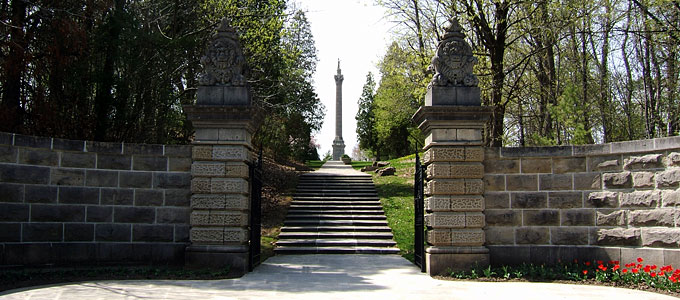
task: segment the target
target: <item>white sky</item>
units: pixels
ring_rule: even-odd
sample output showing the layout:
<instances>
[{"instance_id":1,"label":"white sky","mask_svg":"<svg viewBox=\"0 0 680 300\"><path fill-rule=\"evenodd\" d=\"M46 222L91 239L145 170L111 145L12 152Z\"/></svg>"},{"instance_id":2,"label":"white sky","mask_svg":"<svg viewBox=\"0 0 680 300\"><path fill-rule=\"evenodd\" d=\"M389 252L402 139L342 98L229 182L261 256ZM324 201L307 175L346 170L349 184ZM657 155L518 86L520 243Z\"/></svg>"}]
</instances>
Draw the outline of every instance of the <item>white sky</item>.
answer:
<instances>
[{"instance_id":1,"label":"white sky","mask_svg":"<svg viewBox=\"0 0 680 300\"><path fill-rule=\"evenodd\" d=\"M334 77L337 67L337 60L341 59L341 69L344 76L343 87L343 109L342 116L343 138L346 144L345 153L351 156L352 150L357 143L355 116L358 108L357 102L360 97L367 73L372 72L377 82L379 75L376 66L380 59L385 53L389 39L388 31L392 27L385 17L385 10L381 7L375 6L373 0L297 0L298 8L306 12L315 41L319 60L314 78L314 86L319 97L326 108L326 114L321 131L316 134L315 138L320 147L318 151L321 159L327 151L331 151L332 142L335 136L335 84Z\"/></svg>"}]
</instances>

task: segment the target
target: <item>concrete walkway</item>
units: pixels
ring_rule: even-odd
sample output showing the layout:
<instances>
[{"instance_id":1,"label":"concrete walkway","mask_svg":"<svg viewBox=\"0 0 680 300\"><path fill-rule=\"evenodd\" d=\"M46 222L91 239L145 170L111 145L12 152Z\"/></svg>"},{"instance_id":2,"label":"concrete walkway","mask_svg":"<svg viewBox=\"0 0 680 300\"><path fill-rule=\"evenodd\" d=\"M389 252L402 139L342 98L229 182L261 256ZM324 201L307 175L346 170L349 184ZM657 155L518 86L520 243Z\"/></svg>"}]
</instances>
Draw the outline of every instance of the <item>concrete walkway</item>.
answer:
<instances>
[{"instance_id":1,"label":"concrete walkway","mask_svg":"<svg viewBox=\"0 0 680 300\"><path fill-rule=\"evenodd\" d=\"M407 299L559 299L614 299L618 300L671 299L677 298L647 292L607 287L541 283L496 283L435 280L420 272L414 265L397 255L287 255L272 257L254 271L238 279L207 281L111 281L89 282L37 288L20 291L13 291L0 295L0 299L189 299L197 300L210 299L218 300L235 299Z\"/></svg>"},{"instance_id":2,"label":"concrete walkway","mask_svg":"<svg viewBox=\"0 0 680 300\"><path fill-rule=\"evenodd\" d=\"M308 176L314 176L318 175L322 176L333 175L354 176L352 175L361 176L370 176L370 174L367 174L354 169L350 165L346 165L341 161L326 161L321 168L313 172L305 174Z\"/></svg>"}]
</instances>

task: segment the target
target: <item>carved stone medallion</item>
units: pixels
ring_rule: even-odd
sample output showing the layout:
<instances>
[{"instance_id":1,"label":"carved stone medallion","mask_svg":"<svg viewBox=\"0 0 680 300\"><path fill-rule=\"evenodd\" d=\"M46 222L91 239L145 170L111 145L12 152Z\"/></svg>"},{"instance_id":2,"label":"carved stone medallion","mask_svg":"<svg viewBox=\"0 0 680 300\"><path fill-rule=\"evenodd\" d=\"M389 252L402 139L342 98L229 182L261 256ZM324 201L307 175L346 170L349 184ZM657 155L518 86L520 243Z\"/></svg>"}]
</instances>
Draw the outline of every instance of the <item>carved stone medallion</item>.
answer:
<instances>
[{"instance_id":1,"label":"carved stone medallion","mask_svg":"<svg viewBox=\"0 0 680 300\"><path fill-rule=\"evenodd\" d=\"M204 56L201 57L200 61L204 68L203 72L198 80L200 84L206 86L218 85L227 86L245 86L245 80L244 74L245 66L245 61L241 47L235 30L229 25L229 21L225 17L222 21L216 32L209 43Z\"/></svg>"},{"instance_id":2,"label":"carved stone medallion","mask_svg":"<svg viewBox=\"0 0 680 300\"><path fill-rule=\"evenodd\" d=\"M457 19L452 19L443 37L439 42L436 53L432 60L432 66L435 72L431 84L438 86L476 86L478 83L478 79L473 73L473 66L477 63L477 59L473 56L471 48L468 43L464 40L465 35L462 32L462 28Z\"/></svg>"}]
</instances>

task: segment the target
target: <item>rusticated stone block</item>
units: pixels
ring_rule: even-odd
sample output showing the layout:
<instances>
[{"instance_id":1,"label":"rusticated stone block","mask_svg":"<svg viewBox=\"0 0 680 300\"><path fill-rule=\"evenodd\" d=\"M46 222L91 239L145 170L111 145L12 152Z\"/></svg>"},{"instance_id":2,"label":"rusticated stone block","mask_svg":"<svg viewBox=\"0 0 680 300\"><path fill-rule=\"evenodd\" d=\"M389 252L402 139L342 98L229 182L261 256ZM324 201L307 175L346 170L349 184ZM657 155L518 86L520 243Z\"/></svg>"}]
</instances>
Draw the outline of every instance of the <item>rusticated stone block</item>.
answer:
<instances>
[{"instance_id":1,"label":"rusticated stone block","mask_svg":"<svg viewBox=\"0 0 680 300\"><path fill-rule=\"evenodd\" d=\"M523 220L523 226L555 226L559 225L560 221L559 210L522 210Z\"/></svg>"},{"instance_id":2,"label":"rusticated stone block","mask_svg":"<svg viewBox=\"0 0 680 300\"><path fill-rule=\"evenodd\" d=\"M485 189L487 191L504 191L505 189L505 175L485 175L483 178Z\"/></svg>"},{"instance_id":3,"label":"rusticated stone block","mask_svg":"<svg viewBox=\"0 0 680 300\"><path fill-rule=\"evenodd\" d=\"M486 223L490 226L520 226L522 222L522 217L520 211L506 210L487 210L484 212L486 217Z\"/></svg>"},{"instance_id":4,"label":"rusticated stone block","mask_svg":"<svg viewBox=\"0 0 680 300\"><path fill-rule=\"evenodd\" d=\"M551 243L554 245L589 245L588 228L576 227L559 227L557 228L551 228Z\"/></svg>"},{"instance_id":5,"label":"rusticated stone block","mask_svg":"<svg viewBox=\"0 0 680 300\"><path fill-rule=\"evenodd\" d=\"M224 231L224 242L227 243L243 243L248 241L248 231L244 229L238 228L225 228Z\"/></svg>"},{"instance_id":6,"label":"rusticated stone block","mask_svg":"<svg viewBox=\"0 0 680 300\"><path fill-rule=\"evenodd\" d=\"M247 194L249 185L247 181L243 179L239 178L238 179L232 178L211 178L210 185L210 193L224 193L243 194Z\"/></svg>"},{"instance_id":7,"label":"rusticated stone block","mask_svg":"<svg viewBox=\"0 0 680 300\"><path fill-rule=\"evenodd\" d=\"M615 211L608 214L603 213L599 212L596 213L596 226L622 226L626 224L626 211L618 210L620 211Z\"/></svg>"},{"instance_id":8,"label":"rusticated stone block","mask_svg":"<svg viewBox=\"0 0 680 300\"><path fill-rule=\"evenodd\" d=\"M495 160L500 158L500 148L496 147L482 147L484 154L485 161L491 160Z\"/></svg>"},{"instance_id":9,"label":"rusticated stone block","mask_svg":"<svg viewBox=\"0 0 680 300\"><path fill-rule=\"evenodd\" d=\"M614 192L603 191L605 192L591 192L588 196L586 202L586 206L589 207L599 208L604 207L609 207L613 208L618 206L619 194Z\"/></svg>"},{"instance_id":10,"label":"rusticated stone block","mask_svg":"<svg viewBox=\"0 0 680 300\"><path fill-rule=\"evenodd\" d=\"M454 211L484 211L484 205L485 199L480 196L450 196L450 209Z\"/></svg>"},{"instance_id":11,"label":"rusticated stone block","mask_svg":"<svg viewBox=\"0 0 680 300\"><path fill-rule=\"evenodd\" d=\"M484 161L484 172L487 174L506 174L519 173L519 160L515 159L488 159Z\"/></svg>"},{"instance_id":12,"label":"rusticated stone block","mask_svg":"<svg viewBox=\"0 0 680 300\"><path fill-rule=\"evenodd\" d=\"M658 188L674 188L680 186L680 168L673 168L656 174L656 182Z\"/></svg>"},{"instance_id":13,"label":"rusticated stone block","mask_svg":"<svg viewBox=\"0 0 680 300\"><path fill-rule=\"evenodd\" d=\"M465 161L465 147L433 147L427 150L424 155L423 158L424 163L427 164L433 162L460 162Z\"/></svg>"},{"instance_id":14,"label":"rusticated stone block","mask_svg":"<svg viewBox=\"0 0 680 300\"><path fill-rule=\"evenodd\" d=\"M531 193L511 193L511 206L513 209L524 208L547 208L547 194L543 192L535 192Z\"/></svg>"},{"instance_id":15,"label":"rusticated stone block","mask_svg":"<svg viewBox=\"0 0 680 300\"><path fill-rule=\"evenodd\" d=\"M650 191L636 191L629 193L621 193L620 198L620 207L656 207L661 199L661 191L655 190Z\"/></svg>"},{"instance_id":16,"label":"rusticated stone block","mask_svg":"<svg viewBox=\"0 0 680 300\"><path fill-rule=\"evenodd\" d=\"M227 177L240 178L249 178L249 170L248 165L242 162L227 162L225 166L225 173Z\"/></svg>"},{"instance_id":17,"label":"rusticated stone block","mask_svg":"<svg viewBox=\"0 0 680 300\"><path fill-rule=\"evenodd\" d=\"M230 145L226 146L213 146L212 157L213 160L224 161L244 161L248 159L248 151L245 146L237 145Z\"/></svg>"},{"instance_id":18,"label":"rusticated stone block","mask_svg":"<svg viewBox=\"0 0 680 300\"><path fill-rule=\"evenodd\" d=\"M514 237L514 229L510 227L492 227L485 230L486 245L514 245L515 242Z\"/></svg>"},{"instance_id":19,"label":"rusticated stone block","mask_svg":"<svg viewBox=\"0 0 680 300\"><path fill-rule=\"evenodd\" d=\"M60 203L77 204L99 204L99 188L75 187L59 187L59 194L58 198Z\"/></svg>"},{"instance_id":20,"label":"rusticated stone block","mask_svg":"<svg viewBox=\"0 0 680 300\"><path fill-rule=\"evenodd\" d=\"M593 171L622 171L622 166L620 162L620 156L616 156L600 156L588 157L587 161L588 165L588 171L592 172Z\"/></svg>"},{"instance_id":21,"label":"rusticated stone block","mask_svg":"<svg viewBox=\"0 0 680 300\"><path fill-rule=\"evenodd\" d=\"M573 186L572 179L572 174L549 174L547 175L540 175L539 180L539 190L571 190Z\"/></svg>"},{"instance_id":22,"label":"rusticated stone block","mask_svg":"<svg viewBox=\"0 0 680 300\"><path fill-rule=\"evenodd\" d=\"M87 222L113 222L113 206L87 206Z\"/></svg>"},{"instance_id":23,"label":"rusticated stone block","mask_svg":"<svg viewBox=\"0 0 680 300\"><path fill-rule=\"evenodd\" d=\"M210 222L210 211L204 210L195 210L191 212L190 217L190 222L192 226L207 226L211 225Z\"/></svg>"},{"instance_id":24,"label":"rusticated stone block","mask_svg":"<svg viewBox=\"0 0 680 300\"><path fill-rule=\"evenodd\" d=\"M583 198L581 192L548 192L548 207L553 208L559 208L563 209L570 208L578 208L583 207Z\"/></svg>"},{"instance_id":25,"label":"rusticated stone block","mask_svg":"<svg viewBox=\"0 0 680 300\"><path fill-rule=\"evenodd\" d=\"M508 191L534 191L538 190L538 175L506 175L506 187Z\"/></svg>"},{"instance_id":26,"label":"rusticated stone block","mask_svg":"<svg viewBox=\"0 0 680 300\"><path fill-rule=\"evenodd\" d=\"M188 208L177 208L163 207L157 209L157 218L156 223L165 224L163 223L174 224L190 224L190 213L192 211Z\"/></svg>"},{"instance_id":27,"label":"rusticated stone block","mask_svg":"<svg viewBox=\"0 0 680 300\"><path fill-rule=\"evenodd\" d=\"M574 187L575 190L596 190L601 189L601 177L600 173L573 173Z\"/></svg>"},{"instance_id":28,"label":"rusticated stone block","mask_svg":"<svg viewBox=\"0 0 680 300\"><path fill-rule=\"evenodd\" d=\"M482 178L484 174L484 166L480 163L442 163L436 162L428 165L427 170L427 174L428 178Z\"/></svg>"},{"instance_id":29,"label":"rusticated stone block","mask_svg":"<svg viewBox=\"0 0 680 300\"><path fill-rule=\"evenodd\" d=\"M63 223L27 223L22 225L22 232L23 242L58 242L62 241L63 237Z\"/></svg>"},{"instance_id":30,"label":"rusticated stone block","mask_svg":"<svg viewBox=\"0 0 680 300\"><path fill-rule=\"evenodd\" d=\"M455 194L460 195L465 194L465 180L461 179L435 179L427 182L425 189L425 194L430 195L446 195Z\"/></svg>"},{"instance_id":31,"label":"rusticated stone block","mask_svg":"<svg viewBox=\"0 0 680 300\"><path fill-rule=\"evenodd\" d=\"M510 208L510 200L509 193L503 192L488 192L484 194L484 201L486 209L505 208Z\"/></svg>"},{"instance_id":32,"label":"rusticated stone block","mask_svg":"<svg viewBox=\"0 0 680 300\"><path fill-rule=\"evenodd\" d=\"M193 146L192 149L192 159L195 160L212 160L212 156L213 150L212 146Z\"/></svg>"},{"instance_id":33,"label":"rusticated stone block","mask_svg":"<svg viewBox=\"0 0 680 300\"><path fill-rule=\"evenodd\" d=\"M660 226L673 227L675 224L675 209L669 209L639 210L634 210L629 212L629 224L632 226Z\"/></svg>"},{"instance_id":34,"label":"rusticated stone block","mask_svg":"<svg viewBox=\"0 0 680 300\"><path fill-rule=\"evenodd\" d=\"M210 193L211 191L211 183L210 178L193 178L191 181L191 189L192 193Z\"/></svg>"},{"instance_id":35,"label":"rusticated stone block","mask_svg":"<svg viewBox=\"0 0 680 300\"><path fill-rule=\"evenodd\" d=\"M428 227L437 228L461 228L465 227L465 213L461 212L438 212L434 213L428 214L425 217L425 222Z\"/></svg>"},{"instance_id":36,"label":"rusticated stone block","mask_svg":"<svg viewBox=\"0 0 680 300\"><path fill-rule=\"evenodd\" d=\"M132 171L121 171L119 179L119 187L146 188L152 188L152 172L146 172L140 171L142 172Z\"/></svg>"},{"instance_id":37,"label":"rusticated stone block","mask_svg":"<svg viewBox=\"0 0 680 300\"><path fill-rule=\"evenodd\" d=\"M485 237L483 229L453 229L451 232L452 242L452 246L481 246L485 241Z\"/></svg>"},{"instance_id":38,"label":"rusticated stone block","mask_svg":"<svg viewBox=\"0 0 680 300\"><path fill-rule=\"evenodd\" d=\"M550 233L548 227L520 227L515 230L515 239L517 244L534 244L538 245L545 244L549 244L550 238Z\"/></svg>"},{"instance_id":39,"label":"rusticated stone block","mask_svg":"<svg viewBox=\"0 0 680 300\"><path fill-rule=\"evenodd\" d=\"M191 166L191 175L199 177L219 177L225 175L225 162L194 162Z\"/></svg>"},{"instance_id":40,"label":"rusticated stone block","mask_svg":"<svg viewBox=\"0 0 680 300\"><path fill-rule=\"evenodd\" d=\"M484 184L482 180L476 179L465 179L465 194L472 195L479 195L483 193L484 191Z\"/></svg>"},{"instance_id":41,"label":"rusticated stone block","mask_svg":"<svg viewBox=\"0 0 680 300\"><path fill-rule=\"evenodd\" d=\"M80 169L71 169L55 168L51 170L50 181L51 185L68 185L75 186L73 185L81 186L84 184L85 174L84 170Z\"/></svg>"},{"instance_id":42,"label":"rusticated stone block","mask_svg":"<svg viewBox=\"0 0 680 300\"><path fill-rule=\"evenodd\" d=\"M123 241L127 242L131 241L131 224L108 224L105 223L101 224L95 224L95 241Z\"/></svg>"},{"instance_id":43,"label":"rusticated stone block","mask_svg":"<svg viewBox=\"0 0 680 300\"><path fill-rule=\"evenodd\" d=\"M663 206L665 207L676 206L680 206L680 190L677 191L665 190L663 191L662 192L662 198Z\"/></svg>"},{"instance_id":44,"label":"rusticated stone block","mask_svg":"<svg viewBox=\"0 0 680 300\"><path fill-rule=\"evenodd\" d=\"M47 151L43 150L23 149L19 149L19 163L22 164L38 165L47 166L58 166L58 153L48 150Z\"/></svg>"},{"instance_id":45,"label":"rusticated stone block","mask_svg":"<svg viewBox=\"0 0 680 300\"><path fill-rule=\"evenodd\" d=\"M450 211L450 197L444 196L433 196L425 199L424 202L425 210L428 211Z\"/></svg>"},{"instance_id":46,"label":"rusticated stone block","mask_svg":"<svg viewBox=\"0 0 680 300\"><path fill-rule=\"evenodd\" d=\"M468 228L481 228L485 226L485 216L483 213L479 212L465 212L465 227Z\"/></svg>"},{"instance_id":47,"label":"rusticated stone block","mask_svg":"<svg viewBox=\"0 0 680 300\"><path fill-rule=\"evenodd\" d=\"M102 187L118 187L118 171L96 170L87 170L86 173L86 182L85 180L87 186Z\"/></svg>"},{"instance_id":48,"label":"rusticated stone block","mask_svg":"<svg viewBox=\"0 0 680 300\"><path fill-rule=\"evenodd\" d=\"M529 158L521 158L521 173L552 173L551 166L551 158L535 158L537 159Z\"/></svg>"},{"instance_id":49,"label":"rusticated stone block","mask_svg":"<svg viewBox=\"0 0 680 300\"><path fill-rule=\"evenodd\" d=\"M114 222L119 223L153 223L155 220L155 208L149 207L114 207Z\"/></svg>"},{"instance_id":50,"label":"rusticated stone block","mask_svg":"<svg viewBox=\"0 0 680 300\"><path fill-rule=\"evenodd\" d=\"M485 152L483 147L473 147L467 146L469 147L465 147L465 161L472 162L480 162L484 161L485 156Z\"/></svg>"},{"instance_id":51,"label":"rusticated stone block","mask_svg":"<svg viewBox=\"0 0 680 300\"><path fill-rule=\"evenodd\" d=\"M144 189L135 189L134 206L162 206L164 202L164 190Z\"/></svg>"},{"instance_id":52,"label":"rusticated stone block","mask_svg":"<svg viewBox=\"0 0 680 300\"><path fill-rule=\"evenodd\" d=\"M15 148L11 146L0 146L0 162L16 163L17 161L17 148Z\"/></svg>"},{"instance_id":53,"label":"rusticated stone block","mask_svg":"<svg viewBox=\"0 0 680 300\"><path fill-rule=\"evenodd\" d=\"M85 222L85 206L81 205L60 205L38 204L33 204L31 207L31 222Z\"/></svg>"},{"instance_id":54,"label":"rusticated stone block","mask_svg":"<svg viewBox=\"0 0 680 300\"><path fill-rule=\"evenodd\" d=\"M594 225L595 221L595 215L593 209L572 209L566 210L561 211L561 226L590 226Z\"/></svg>"},{"instance_id":55,"label":"rusticated stone block","mask_svg":"<svg viewBox=\"0 0 680 300\"><path fill-rule=\"evenodd\" d=\"M642 246L649 247L661 247L676 248L680 246L680 228L644 228L641 230L642 242Z\"/></svg>"},{"instance_id":56,"label":"rusticated stone block","mask_svg":"<svg viewBox=\"0 0 680 300\"><path fill-rule=\"evenodd\" d=\"M675 166L680 166L680 153L678 152L672 152L668 154L665 160L665 162L666 166L670 167Z\"/></svg>"},{"instance_id":57,"label":"rusticated stone block","mask_svg":"<svg viewBox=\"0 0 680 300\"><path fill-rule=\"evenodd\" d=\"M649 154L642 156L632 156L624 160L624 169L629 170L635 170L644 169L657 168L662 167L662 154Z\"/></svg>"},{"instance_id":58,"label":"rusticated stone block","mask_svg":"<svg viewBox=\"0 0 680 300\"><path fill-rule=\"evenodd\" d=\"M195 194L191 196L191 207L195 209L225 209L225 195L221 194Z\"/></svg>"},{"instance_id":59,"label":"rusticated stone block","mask_svg":"<svg viewBox=\"0 0 680 300\"><path fill-rule=\"evenodd\" d=\"M597 232L597 245L622 246L636 246L640 245L640 229L634 228L625 229L623 228L616 228L612 229L599 229Z\"/></svg>"},{"instance_id":60,"label":"rusticated stone block","mask_svg":"<svg viewBox=\"0 0 680 300\"><path fill-rule=\"evenodd\" d=\"M224 228L198 228L192 227L190 231L190 239L192 243L203 244L223 244L224 240Z\"/></svg>"},{"instance_id":61,"label":"rusticated stone block","mask_svg":"<svg viewBox=\"0 0 680 300\"><path fill-rule=\"evenodd\" d=\"M613 189L622 188L628 188L632 187L632 181L630 172L622 172L618 173L607 173L603 174L603 180L605 188L615 188Z\"/></svg>"},{"instance_id":62,"label":"rusticated stone block","mask_svg":"<svg viewBox=\"0 0 680 300\"><path fill-rule=\"evenodd\" d=\"M248 224L248 219L246 214L220 211L210 211L210 221L209 225L216 226L232 226L230 227L247 226Z\"/></svg>"},{"instance_id":63,"label":"rusticated stone block","mask_svg":"<svg viewBox=\"0 0 680 300\"><path fill-rule=\"evenodd\" d=\"M553 158L553 173L565 173L586 172L586 159L583 157L576 157L572 158Z\"/></svg>"},{"instance_id":64,"label":"rusticated stone block","mask_svg":"<svg viewBox=\"0 0 680 300\"><path fill-rule=\"evenodd\" d=\"M439 246L449 246L452 244L451 235L451 230L449 229L432 229L434 230L429 230L427 236L427 241L430 245Z\"/></svg>"},{"instance_id":65,"label":"rusticated stone block","mask_svg":"<svg viewBox=\"0 0 680 300\"><path fill-rule=\"evenodd\" d=\"M633 172L632 175L633 183L633 187L637 188L641 188L654 187L654 173L650 172Z\"/></svg>"},{"instance_id":66,"label":"rusticated stone block","mask_svg":"<svg viewBox=\"0 0 680 300\"><path fill-rule=\"evenodd\" d=\"M96 153L83 153L61 152L61 167L84 168L95 168L96 158Z\"/></svg>"},{"instance_id":67,"label":"rusticated stone block","mask_svg":"<svg viewBox=\"0 0 680 300\"><path fill-rule=\"evenodd\" d=\"M64 242L73 242L77 241L90 242L94 241L94 232L95 224L74 224L68 223L70 224L64 224Z\"/></svg>"},{"instance_id":68,"label":"rusticated stone block","mask_svg":"<svg viewBox=\"0 0 680 300\"><path fill-rule=\"evenodd\" d=\"M150 156L146 156L134 155L132 160L133 162L133 170L150 171L167 171L168 163L168 157Z\"/></svg>"},{"instance_id":69,"label":"rusticated stone block","mask_svg":"<svg viewBox=\"0 0 680 300\"><path fill-rule=\"evenodd\" d=\"M57 203L58 187L54 186L32 185L26 185L25 190L24 199L26 203Z\"/></svg>"}]
</instances>

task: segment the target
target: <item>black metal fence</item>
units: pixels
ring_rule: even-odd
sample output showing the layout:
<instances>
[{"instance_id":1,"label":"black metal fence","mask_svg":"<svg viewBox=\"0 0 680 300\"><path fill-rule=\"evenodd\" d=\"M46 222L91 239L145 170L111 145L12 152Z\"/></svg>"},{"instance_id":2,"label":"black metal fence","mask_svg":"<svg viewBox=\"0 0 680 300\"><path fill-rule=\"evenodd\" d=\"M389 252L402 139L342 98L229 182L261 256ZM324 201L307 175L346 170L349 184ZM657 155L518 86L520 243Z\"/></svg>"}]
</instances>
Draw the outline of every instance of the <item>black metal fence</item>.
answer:
<instances>
[{"instance_id":1,"label":"black metal fence","mask_svg":"<svg viewBox=\"0 0 680 300\"><path fill-rule=\"evenodd\" d=\"M261 201L262 179L262 150L260 149L258 159L254 162L249 163L249 175L251 182L251 188L250 195L251 199L250 208L250 226L249 230L250 234L249 257L248 265L249 271L253 271L254 267L260 264L261 259L260 255L261 251Z\"/></svg>"},{"instance_id":2,"label":"black metal fence","mask_svg":"<svg viewBox=\"0 0 680 300\"><path fill-rule=\"evenodd\" d=\"M425 167L421 165L419 155L416 151L415 160L415 170L414 193L414 222L415 226L414 249L414 256L415 264L419 266L422 272L426 272L426 266L424 250L425 237L424 218L424 189Z\"/></svg>"}]
</instances>

